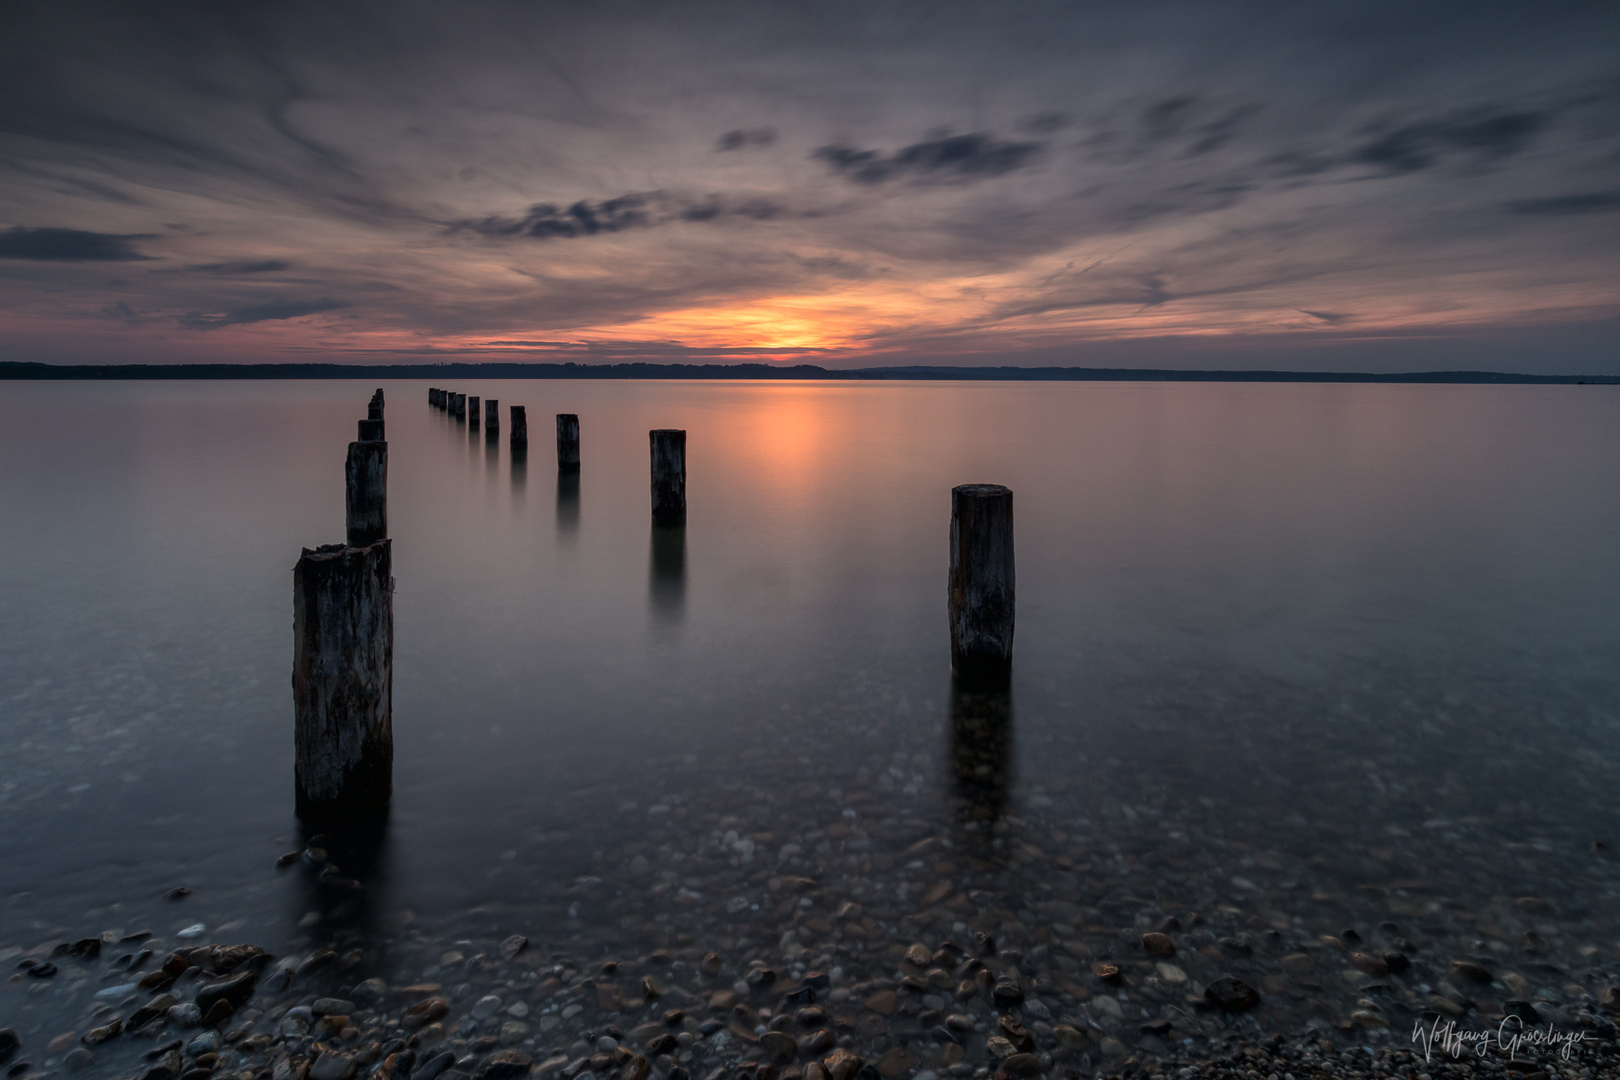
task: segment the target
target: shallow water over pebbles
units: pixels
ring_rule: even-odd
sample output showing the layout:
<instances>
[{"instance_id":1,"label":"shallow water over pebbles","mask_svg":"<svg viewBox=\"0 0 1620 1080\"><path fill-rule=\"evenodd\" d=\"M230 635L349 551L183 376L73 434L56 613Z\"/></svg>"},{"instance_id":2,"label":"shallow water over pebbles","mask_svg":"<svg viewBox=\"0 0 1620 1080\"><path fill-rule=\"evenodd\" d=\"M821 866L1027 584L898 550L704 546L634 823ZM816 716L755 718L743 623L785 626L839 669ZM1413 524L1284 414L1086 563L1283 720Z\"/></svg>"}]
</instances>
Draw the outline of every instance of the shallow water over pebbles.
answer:
<instances>
[{"instance_id":1,"label":"shallow water over pebbles","mask_svg":"<svg viewBox=\"0 0 1620 1080\"><path fill-rule=\"evenodd\" d=\"M57 957L57 974L0 985L0 1026L16 1028L35 1072L69 1067L50 1039L125 1015L117 938L150 928L155 948L245 940L294 961L332 947L334 963L256 1001L224 1029L281 1031L278 1008L382 978L375 1022L435 993L451 1002L444 1034L476 1070L480 1036L571 1068L604 1032L641 1051L672 1007L691 1037L649 1066L699 1075L751 1059L789 1071L826 1058L817 1030L890 1076L991 1071L1011 1047L997 1014L1016 1016L1042 1072L1210 1053L1224 1035L1301 1034L1402 1048L1423 1016L1488 1028L1517 1000L1574 1031L1620 980L1615 811L1620 411L1601 388L1185 386L789 386L537 382L460 387L527 407L537 435L556 410L581 414L585 464L577 488L557 480L543 438L524 461L425 406L425 384L387 384L397 625L395 808L381 835L317 837L318 852L278 871L276 858L312 844L292 820L289 575L298 547L333 540L341 526L341 451L372 387L355 384L9 384L1 398L5 501L0 864L6 867L0 950L7 968L104 931L113 939L95 961ZM950 484L1002 481L1016 490L1020 599L1015 685L1007 698L955 694L945 666L943 581ZM691 515L685 535L654 534L646 522L646 429L689 429ZM123 1036L98 1045L85 1069L127 1075L153 1045ZM1230 1013L1204 995L1223 976L1252 985L1260 1004ZM292 1052L276 1044L222 1059L215 1072L268 1070ZM783 996L808 987L827 1015L802 1024ZM758 1040L774 1023L800 1040L787 1061ZM530 945L504 960L499 944L516 933Z\"/></svg>"}]
</instances>

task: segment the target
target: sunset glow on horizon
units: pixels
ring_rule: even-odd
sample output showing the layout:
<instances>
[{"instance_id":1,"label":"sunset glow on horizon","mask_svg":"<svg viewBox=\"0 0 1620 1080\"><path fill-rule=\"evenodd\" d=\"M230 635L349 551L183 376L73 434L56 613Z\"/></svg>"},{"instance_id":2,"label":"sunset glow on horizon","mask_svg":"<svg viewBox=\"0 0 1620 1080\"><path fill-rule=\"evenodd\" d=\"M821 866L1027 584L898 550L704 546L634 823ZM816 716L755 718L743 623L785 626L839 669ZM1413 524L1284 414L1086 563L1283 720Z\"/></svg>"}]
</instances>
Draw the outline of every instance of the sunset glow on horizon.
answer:
<instances>
[{"instance_id":1,"label":"sunset glow on horizon","mask_svg":"<svg viewBox=\"0 0 1620 1080\"><path fill-rule=\"evenodd\" d=\"M114 5L13 5L0 19L6 61L0 131L8 177L0 192L0 359L58 362L484 360L816 363L828 367L928 364L1408 369L1466 367L1573 372L1619 371L1620 271L1620 65L1611 57L1615 10L1594 5L1452 9L1369 4L1333 11L1160 3L1079 8L954 4L926 20L859 5L510 6L257 10L227 18L215 8L143 10Z\"/></svg>"}]
</instances>

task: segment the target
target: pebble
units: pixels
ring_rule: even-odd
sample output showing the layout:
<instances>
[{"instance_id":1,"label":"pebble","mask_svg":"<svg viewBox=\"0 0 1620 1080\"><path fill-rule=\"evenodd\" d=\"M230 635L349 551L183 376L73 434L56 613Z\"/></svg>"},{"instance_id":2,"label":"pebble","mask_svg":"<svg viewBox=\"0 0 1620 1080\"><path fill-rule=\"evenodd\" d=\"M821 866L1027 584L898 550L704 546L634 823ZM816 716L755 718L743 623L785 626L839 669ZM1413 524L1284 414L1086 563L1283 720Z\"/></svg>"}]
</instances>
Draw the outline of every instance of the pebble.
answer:
<instances>
[{"instance_id":1,"label":"pebble","mask_svg":"<svg viewBox=\"0 0 1620 1080\"><path fill-rule=\"evenodd\" d=\"M347 1080L355 1073L357 1066L353 1056L328 1051L320 1054L309 1067L309 1080Z\"/></svg>"}]
</instances>

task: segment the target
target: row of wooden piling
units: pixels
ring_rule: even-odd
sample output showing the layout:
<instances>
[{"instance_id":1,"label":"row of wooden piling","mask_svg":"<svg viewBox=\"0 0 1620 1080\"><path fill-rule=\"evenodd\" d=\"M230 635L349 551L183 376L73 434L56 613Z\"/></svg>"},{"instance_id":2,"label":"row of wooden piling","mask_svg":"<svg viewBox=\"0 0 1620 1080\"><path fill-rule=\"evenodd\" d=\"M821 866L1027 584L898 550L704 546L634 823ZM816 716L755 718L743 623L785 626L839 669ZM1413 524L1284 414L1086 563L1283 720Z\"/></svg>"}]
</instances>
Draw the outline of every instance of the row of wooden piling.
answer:
<instances>
[{"instance_id":1,"label":"row of wooden piling","mask_svg":"<svg viewBox=\"0 0 1620 1080\"><path fill-rule=\"evenodd\" d=\"M294 571L294 637L295 769L298 815L307 822L350 820L383 812L391 796L392 734L393 582L387 512L387 457L383 390L377 389L348 449L345 471L345 543L304 549ZM968 484L952 488L948 598L952 667L960 686L982 689L1005 688L1010 677L1015 608L1012 491L1000 485ZM658 527L685 526L685 430L655 429L649 432L653 523ZM565 474L579 471L579 417L557 413L558 469ZM477 416L479 398L430 387L429 403L458 417ZM510 406L513 451L527 450L527 426L524 406ZM499 402L483 401L485 427L498 431Z\"/></svg>"},{"instance_id":2,"label":"row of wooden piling","mask_svg":"<svg viewBox=\"0 0 1620 1080\"><path fill-rule=\"evenodd\" d=\"M686 431L678 429L654 429L649 432L651 472L652 518L657 525L679 525L685 522ZM558 472L578 472L580 468L580 424L577 414L561 413L555 415ZM432 386L428 392L429 404L459 418L467 416L469 408L476 423L479 398ZM528 435L525 405L511 405L510 409L511 425L511 446L514 453L527 452ZM496 432L499 419L499 404L494 398L483 401L485 431Z\"/></svg>"},{"instance_id":3,"label":"row of wooden piling","mask_svg":"<svg viewBox=\"0 0 1620 1080\"><path fill-rule=\"evenodd\" d=\"M294 659L292 680L295 711L295 784L298 816L308 822L373 816L385 808L391 796L392 738L393 581L387 519L387 445L385 438L383 391L379 388L368 405L367 418L358 422L358 439L349 444L345 470L345 543L303 549L294 571Z\"/></svg>"}]
</instances>

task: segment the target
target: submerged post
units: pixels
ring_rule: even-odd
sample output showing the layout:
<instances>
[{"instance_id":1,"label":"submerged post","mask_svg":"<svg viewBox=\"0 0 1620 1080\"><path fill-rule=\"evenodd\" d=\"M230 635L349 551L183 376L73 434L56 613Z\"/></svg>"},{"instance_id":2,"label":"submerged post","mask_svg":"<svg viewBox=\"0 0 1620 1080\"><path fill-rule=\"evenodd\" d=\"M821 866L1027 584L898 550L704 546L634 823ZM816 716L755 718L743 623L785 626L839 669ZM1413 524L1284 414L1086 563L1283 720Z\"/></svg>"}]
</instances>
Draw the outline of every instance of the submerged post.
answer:
<instances>
[{"instance_id":1,"label":"submerged post","mask_svg":"<svg viewBox=\"0 0 1620 1080\"><path fill-rule=\"evenodd\" d=\"M475 428L479 427L480 421L480 399L477 395L466 398L467 416L470 427Z\"/></svg>"},{"instance_id":2,"label":"submerged post","mask_svg":"<svg viewBox=\"0 0 1620 1080\"><path fill-rule=\"evenodd\" d=\"M509 407L510 413L510 445L514 449L527 449L528 437L526 419L526 406L513 405Z\"/></svg>"},{"instance_id":3,"label":"submerged post","mask_svg":"<svg viewBox=\"0 0 1620 1080\"><path fill-rule=\"evenodd\" d=\"M654 524L671 525L684 524L686 516L685 477L686 431L677 429L655 429L650 432L652 512Z\"/></svg>"},{"instance_id":4,"label":"submerged post","mask_svg":"<svg viewBox=\"0 0 1620 1080\"><path fill-rule=\"evenodd\" d=\"M1004 686L1010 679L1015 607L1015 588L1012 491L1002 485L970 484L952 488L948 601L953 669L967 686Z\"/></svg>"},{"instance_id":5,"label":"submerged post","mask_svg":"<svg viewBox=\"0 0 1620 1080\"><path fill-rule=\"evenodd\" d=\"M387 443L381 440L383 422L379 420L360 421L360 440L349 444L346 465L346 520L347 542L350 547L366 547L387 537L386 489L387 485Z\"/></svg>"},{"instance_id":6,"label":"submerged post","mask_svg":"<svg viewBox=\"0 0 1620 1080\"><path fill-rule=\"evenodd\" d=\"M438 389L433 387L428 387L428 403L432 406L437 404Z\"/></svg>"},{"instance_id":7,"label":"submerged post","mask_svg":"<svg viewBox=\"0 0 1620 1080\"><path fill-rule=\"evenodd\" d=\"M580 467L580 441L579 422L576 414L556 414L558 466L560 471L577 471Z\"/></svg>"},{"instance_id":8,"label":"submerged post","mask_svg":"<svg viewBox=\"0 0 1620 1080\"><path fill-rule=\"evenodd\" d=\"M486 399L485 404L485 413L484 424L488 432L494 433L499 431L499 403L497 399Z\"/></svg>"},{"instance_id":9,"label":"submerged post","mask_svg":"<svg viewBox=\"0 0 1620 1080\"><path fill-rule=\"evenodd\" d=\"M387 806L391 793L392 744L391 711L393 623L390 540L361 547L330 545L304 550L295 568L294 625L295 770L297 814L306 821L375 814Z\"/></svg>"}]
</instances>

